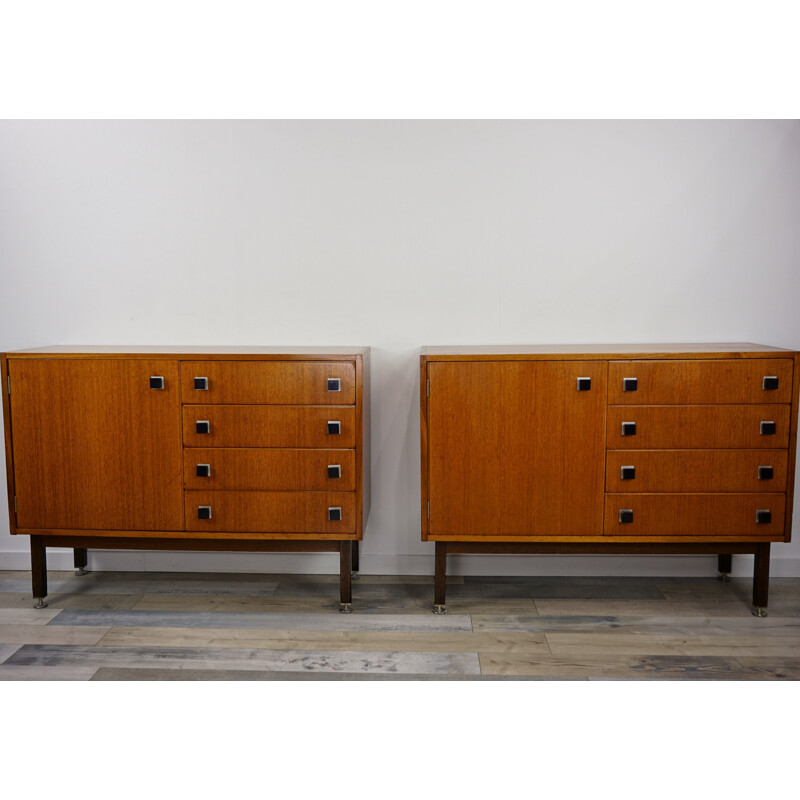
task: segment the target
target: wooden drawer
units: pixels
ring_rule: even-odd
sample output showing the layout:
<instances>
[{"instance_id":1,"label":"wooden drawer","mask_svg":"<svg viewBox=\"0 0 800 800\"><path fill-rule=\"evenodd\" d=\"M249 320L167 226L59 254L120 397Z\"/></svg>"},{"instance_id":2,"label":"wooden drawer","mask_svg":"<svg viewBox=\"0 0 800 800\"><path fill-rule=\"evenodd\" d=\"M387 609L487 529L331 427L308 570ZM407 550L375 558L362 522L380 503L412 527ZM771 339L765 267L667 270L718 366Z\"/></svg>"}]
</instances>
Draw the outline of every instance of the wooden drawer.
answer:
<instances>
[{"instance_id":1,"label":"wooden drawer","mask_svg":"<svg viewBox=\"0 0 800 800\"><path fill-rule=\"evenodd\" d=\"M632 493L677 492L783 492L786 487L788 450L634 450L630 451L608 451L606 461L606 491ZM766 468L761 471L763 477L759 479L759 468ZM628 478L622 478L623 467Z\"/></svg>"},{"instance_id":2,"label":"wooden drawer","mask_svg":"<svg viewBox=\"0 0 800 800\"><path fill-rule=\"evenodd\" d=\"M204 490L250 490L273 491L311 490L324 491L356 491L355 450L333 449L290 449L186 448L184 452L184 484L187 489Z\"/></svg>"},{"instance_id":3,"label":"wooden drawer","mask_svg":"<svg viewBox=\"0 0 800 800\"><path fill-rule=\"evenodd\" d=\"M608 404L691 404L790 403L792 395L793 361L788 359L628 361L613 361L609 363L608 386ZM764 389L764 377L778 378L778 386L774 389ZM625 378L636 378L636 391L624 391Z\"/></svg>"},{"instance_id":4,"label":"wooden drawer","mask_svg":"<svg viewBox=\"0 0 800 800\"><path fill-rule=\"evenodd\" d=\"M181 363L181 390L183 403L262 404L289 405L294 404L329 405L350 405L355 403L355 366L353 362L338 362L202 361ZM206 385L207 389L196 388L195 379Z\"/></svg>"},{"instance_id":5,"label":"wooden drawer","mask_svg":"<svg viewBox=\"0 0 800 800\"><path fill-rule=\"evenodd\" d=\"M782 537L784 530L784 516L786 497L784 493L756 494L625 494L606 494L604 534L618 536L717 536ZM772 520L768 523L756 523L756 515L758 510L770 510ZM633 522L624 523L619 520L621 510L633 511Z\"/></svg>"},{"instance_id":6,"label":"wooden drawer","mask_svg":"<svg viewBox=\"0 0 800 800\"><path fill-rule=\"evenodd\" d=\"M356 533L356 495L352 493L326 492L195 491L186 491L185 496L186 530L196 532L204 531L217 532L308 533L338 535ZM198 507L211 507L211 519L198 519ZM329 511L333 507L341 510L341 520L329 521Z\"/></svg>"},{"instance_id":7,"label":"wooden drawer","mask_svg":"<svg viewBox=\"0 0 800 800\"><path fill-rule=\"evenodd\" d=\"M789 439L790 405L750 405L642 406L609 406L607 416L607 448L611 450L646 449L663 449L766 448L775 449L787 447ZM761 422L775 422L775 433L767 435L760 434ZM635 435L622 435L623 422L635 423Z\"/></svg>"},{"instance_id":8,"label":"wooden drawer","mask_svg":"<svg viewBox=\"0 0 800 800\"><path fill-rule=\"evenodd\" d=\"M186 447L263 447L289 448L351 448L355 446L355 406L343 406L201 405L183 406L183 442ZM198 421L208 421L210 430L208 434L197 433ZM340 434L328 433L328 422L340 422Z\"/></svg>"}]
</instances>

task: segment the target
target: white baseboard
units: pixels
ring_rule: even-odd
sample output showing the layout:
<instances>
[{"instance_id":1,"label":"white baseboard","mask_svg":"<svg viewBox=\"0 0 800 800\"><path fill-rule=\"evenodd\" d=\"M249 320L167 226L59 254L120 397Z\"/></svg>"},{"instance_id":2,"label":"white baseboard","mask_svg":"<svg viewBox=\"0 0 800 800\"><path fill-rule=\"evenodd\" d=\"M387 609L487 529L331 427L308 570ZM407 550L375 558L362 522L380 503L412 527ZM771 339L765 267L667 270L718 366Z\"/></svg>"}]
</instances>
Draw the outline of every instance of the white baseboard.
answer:
<instances>
[{"instance_id":1,"label":"white baseboard","mask_svg":"<svg viewBox=\"0 0 800 800\"><path fill-rule=\"evenodd\" d=\"M694 577L716 575L716 557L712 555L641 556L605 555L541 555L535 556L472 555L448 557L448 575L465 575L617 576L624 577L649 576ZM330 574L338 571L338 556L334 554L282 553L237 553L101 550L89 550L89 567L95 571L282 573L295 574ZM433 554L372 554L361 551L360 570L363 574L408 575L433 575ZM772 554L770 572L773 577L800 577L800 557L782 557ZM30 570L30 560L28 550L1 550L0 555L0 570ZM72 549L47 548L48 567L53 570L69 570L73 568ZM733 557L733 575L738 577L752 576L752 556Z\"/></svg>"}]
</instances>

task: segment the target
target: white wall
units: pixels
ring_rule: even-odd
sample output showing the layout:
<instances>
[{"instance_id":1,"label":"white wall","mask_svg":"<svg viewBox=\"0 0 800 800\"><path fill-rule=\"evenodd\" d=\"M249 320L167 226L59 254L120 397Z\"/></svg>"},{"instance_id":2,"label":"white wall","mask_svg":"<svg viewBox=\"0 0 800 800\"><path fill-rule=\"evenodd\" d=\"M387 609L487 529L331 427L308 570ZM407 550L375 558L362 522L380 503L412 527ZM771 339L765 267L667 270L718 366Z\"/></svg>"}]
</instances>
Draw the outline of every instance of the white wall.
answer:
<instances>
[{"instance_id":1,"label":"white wall","mask_svg":"<svg viewBox=\"0 0 800 800\"><path fill-rule=\"evenodd\" d=\"M800 122L209 122L0 122L0 350L55 344L372 345L373 504L361 562L366 572L433 572L432 545L419 542L418 346L428 344L489 343L751 341L800 349ZM452 571L646 574L712 574L713 559L595 557L531 558L463 557ZM94 568L335 570L331 556L109 553L93 555ZM0 506L0 568L26 568L27 538L9 537L4 492ZM800 575L800 542L774 546L773 574ZM742 575L750 568L745 557L735 560ZM68 565L56 551L52 566Z\"/></svg>"}]
</instances>

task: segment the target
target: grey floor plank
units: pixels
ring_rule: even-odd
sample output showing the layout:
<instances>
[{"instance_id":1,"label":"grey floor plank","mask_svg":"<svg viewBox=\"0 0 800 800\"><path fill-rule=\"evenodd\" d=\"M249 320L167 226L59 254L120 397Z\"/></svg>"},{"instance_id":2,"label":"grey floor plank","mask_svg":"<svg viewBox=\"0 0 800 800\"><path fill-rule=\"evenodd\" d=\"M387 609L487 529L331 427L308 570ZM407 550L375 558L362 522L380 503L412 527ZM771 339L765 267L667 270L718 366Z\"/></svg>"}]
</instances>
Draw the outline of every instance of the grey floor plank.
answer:
<instances>
[{"instance_id":1,"label":"grey floor plank","mask_svg":"<svg viewBox=\"0 0 800 800\"><path fill-rule=\"evenodd\" d=\"M73 645L95 645L107 634L113 629L109 627L87 626L61 626L0 625L0 642L7 644L50 644Z\"/></svg>"},{"instance_id":2,"label":"grey floor plank","mask_svg":"<svg viewBox=\"0 0 800 800\"><path fill-rule=\"evenodd\" d=\"M433 614L407 615L389 615L341 614L337 611L325 614L279 613L243 613L171 611L118 611L64 610L52 621L50 625L135 627L200 628L244 628L294 630L414 632L472 631L470 618L465 615L449 615L438 616Z\"/></svg>"},{"instance_id":3,"label":"grey floor plank","mask_svg":"<svg viewBox=\"0 0 800 800\"><path fill-rule=\"evenodd\" d=\"M19 608L0 608L0 625L46 625L56 617L60 613L60 609L48 607L41 609L35 609L31 607L18 609Z\"/></svg>"},{"instance_id":4,"label":"grey floor plank","mask_svg":"<svg viewBox=\"0 0 800 800\"><path fill-rule=\"evenodd\" d=\"M67 608L76 609L132 609L143 595L129 595L73 594L60 592L47 595L48 608L58 610ZM30 609L33 605L32 594L28 591L23 593L0 593L0 609L12 608L21 609ZM172 595L157 595L168 597Z\"/></svg>"},{"instance_id":5,"label":"grey floor plank","mask_svg":"<svg viewBox=\"0 0 800 800\"><path fill-rule=\"evenodd\" d=\"M275 651L255 649L232 649L157 647L75 647L48 645L24 645L6 659L6 663L23 666L38 666L131 667L154 666L175 669L231 669L357 673L451 674L480 674L480 665L477 653L362 652L305 650L301 651Z\"/></svg>"},{"instance_id":6,"label":"grey floor plank","mask_svg":"<svg viewBox=\"0 0 800 800\"><path fill-rule=\"evenodd\" d=\"M22 646L21 644L0 644L0 664L2 664Z\"/></svg>"},{"instance_id":7,"label":"grey floor plank","mask_svg":"<svg viewBox=\"0 0 800 800\"><path fill-rule=\"evenodd\" d=\"M0 664L0 681L89 681L96 672L96 667L54 667L20 666Z\"/></svg>"}]
</instances>

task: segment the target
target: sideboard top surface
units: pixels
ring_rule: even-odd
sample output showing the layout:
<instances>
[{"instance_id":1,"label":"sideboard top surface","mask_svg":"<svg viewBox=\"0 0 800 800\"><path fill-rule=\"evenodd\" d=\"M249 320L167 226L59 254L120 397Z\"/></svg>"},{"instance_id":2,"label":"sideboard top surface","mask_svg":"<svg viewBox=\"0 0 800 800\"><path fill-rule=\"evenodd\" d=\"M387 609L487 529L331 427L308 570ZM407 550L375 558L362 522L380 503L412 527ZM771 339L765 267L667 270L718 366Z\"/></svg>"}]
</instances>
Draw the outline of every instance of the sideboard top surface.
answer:
<instances>
[{"instance_id":1,"label":"sideboard top surface","mask_svg":"<svg viewBox=\"0 0 800 800\"><path fill-rule=\"evenodd\" d=\"M639 343L635 344L584 344L435 346L421 348L421 356L429 361L524 360L549 359L556 357L561 360L580 359L601 359L610 357L627 358L647 358L682 359L727 357L734 358L793 357L796 351L752 343Z\"/></svg>"},{"instance_id":2,"label":"sideboard top surface","mask_svg":"<svg viewBox=\"0 0 800 800\"><path fill-rule=\"evenodd\" d=\"M248 346L132 346L110 345L58 345L7 352L4 356L16 358L70 358L74 357L87 358L150 358L158 356L180 359L224 360L238 358L288 360L306 360L310 358L324 360L334 360L366 355L369 351L370 347L270 347Z\"/></svg>"}]
</instances>

